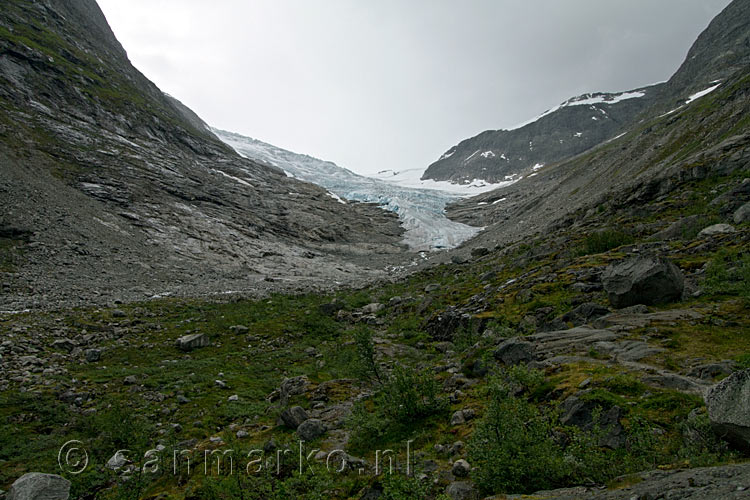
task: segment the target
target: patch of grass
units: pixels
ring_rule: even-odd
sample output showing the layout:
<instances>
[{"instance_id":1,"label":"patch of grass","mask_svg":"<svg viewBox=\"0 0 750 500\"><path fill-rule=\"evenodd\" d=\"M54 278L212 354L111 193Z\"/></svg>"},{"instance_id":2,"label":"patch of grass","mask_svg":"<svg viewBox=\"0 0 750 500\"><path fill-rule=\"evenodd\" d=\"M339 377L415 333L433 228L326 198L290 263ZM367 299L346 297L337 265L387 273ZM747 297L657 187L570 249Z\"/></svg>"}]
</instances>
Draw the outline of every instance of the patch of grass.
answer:
<instances>
[{"instance_id":1,"label":"patch of grass","mask_svg":"<svg viewBox=\"0 0 750 500\"><path fill-rule=\"evenodd\" d=\"M606 230L597 231L586 236L582 242L578 251L578 255L583 256L607 252L618 247L634 243L635 241L634 237L628 233L618 229L604 229Z\"/></svg>"}]
</instances>

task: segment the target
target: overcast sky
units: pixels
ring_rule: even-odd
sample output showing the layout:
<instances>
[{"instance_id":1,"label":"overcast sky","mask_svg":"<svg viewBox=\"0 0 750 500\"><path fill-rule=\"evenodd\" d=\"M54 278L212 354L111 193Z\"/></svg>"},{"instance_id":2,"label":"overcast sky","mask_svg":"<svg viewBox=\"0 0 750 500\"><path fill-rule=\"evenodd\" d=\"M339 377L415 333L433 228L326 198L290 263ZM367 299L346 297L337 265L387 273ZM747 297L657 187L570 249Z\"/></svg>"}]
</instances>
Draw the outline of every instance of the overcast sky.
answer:
<instances>
[{"instance_id":1,"label":"overcast sky","mask_svg":"<svg viewBox=\"0 0 750 500\"><path fill-rule=\"evenodd\" d=\"M592 91L621 91L668 79L684 58L693 40L730 0L155 0L98 0L101 7L134 65L166 92L180 99L211 125L263 140L284 148L330 160L357 172L369 173L384 169L425 168L458 141L488 129L505 128L526 120L572 96Z\"/></svg>"}]
</instances>

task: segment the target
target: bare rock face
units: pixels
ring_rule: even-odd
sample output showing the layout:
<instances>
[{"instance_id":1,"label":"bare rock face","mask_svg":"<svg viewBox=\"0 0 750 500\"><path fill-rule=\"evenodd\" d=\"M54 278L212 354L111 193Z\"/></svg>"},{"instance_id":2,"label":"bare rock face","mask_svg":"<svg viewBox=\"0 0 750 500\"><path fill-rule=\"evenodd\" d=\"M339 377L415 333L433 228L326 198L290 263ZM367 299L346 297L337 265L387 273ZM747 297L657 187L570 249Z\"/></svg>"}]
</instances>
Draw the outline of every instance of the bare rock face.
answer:
<instances>
[{"instance_id":1,"label":"bare rock face","mask_svg":"<svg viewBox=\"0 0 750 500\"><path fill-rule=\"evenodd\" d=\"M603 285L612 305L617 308L622 308L640 304L647 305L672 302L680 299L684 286L684 278L681 271L667 259L654 256L639 256L608 267L604 272L602 276Z\"/></svg>"},{"instance_id":2,"label":"bare rock face","mask_svg":"<svg viewBox=\"0 0 750 500\"><path fill-rule=\"evenodd\" d=\"M57 475L34 472L25 474L15 481L8 492L7 500L67 500L69 497L69 492L71 485L69 481Z\"/></svg>"},{"instance_id":3,"label":"bare rock face","mask_svg":"<svg viewBox=\"0 0 750 500\"><path fill-rule=\"evenodd\" d=\"M735 373L723 380L709 391L705 397L709 418L716 432L740 448L750 449L750 370L744 370Z\"/></svg>"}]
</instances>

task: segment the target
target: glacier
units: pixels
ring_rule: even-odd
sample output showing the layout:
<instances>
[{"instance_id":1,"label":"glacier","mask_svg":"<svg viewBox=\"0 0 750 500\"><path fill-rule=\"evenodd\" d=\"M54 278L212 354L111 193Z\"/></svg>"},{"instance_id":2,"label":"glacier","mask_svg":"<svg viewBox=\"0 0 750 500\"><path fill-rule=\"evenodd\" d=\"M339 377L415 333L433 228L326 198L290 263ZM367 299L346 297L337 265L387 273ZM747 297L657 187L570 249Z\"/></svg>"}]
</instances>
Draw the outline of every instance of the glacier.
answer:
<instances>
[{"instance_id":1,"label":"glacier","mask_svg":"<svg viewBox=\"0 0 750 500\"><path fill-rule=\"evenodd\" d=\"M329 161L321 160L307 155L295 153L240 134L211 128L211 132L241 155L254 161L281 169L289 176L318 185L326 189L334 198L359 202L374 203L397 214L404 229L404 242L411 250L420 252L454 248L475 235L483 229L448 220L444 213L445 205L459 198L479 194L511 183L491 184L481 181L461 185L420 179L421 170L413 169L397 172L386 170L373 177L360 175Z\"/></svg>"}]
</instances>

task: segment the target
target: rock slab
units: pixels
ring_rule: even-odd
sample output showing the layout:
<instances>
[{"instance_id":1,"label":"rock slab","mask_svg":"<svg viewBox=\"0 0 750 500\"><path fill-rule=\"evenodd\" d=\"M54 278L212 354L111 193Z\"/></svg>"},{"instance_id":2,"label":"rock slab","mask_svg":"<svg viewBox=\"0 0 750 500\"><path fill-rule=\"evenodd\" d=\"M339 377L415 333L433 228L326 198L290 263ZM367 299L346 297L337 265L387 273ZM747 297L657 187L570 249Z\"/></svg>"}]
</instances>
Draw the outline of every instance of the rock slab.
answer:
<instances>
[{"instance_id":1,"label":"rock slab","mask_svg":"<svg viewBox=\"0 0 750 500\"><path fill-rule=\"evenodd\" d=\"M15 481L8 492L7 500L67 500L69 497L69 492L71 485L69 481L57 475L33 472L25 474Z\"/></svg>"}]
</instances>

